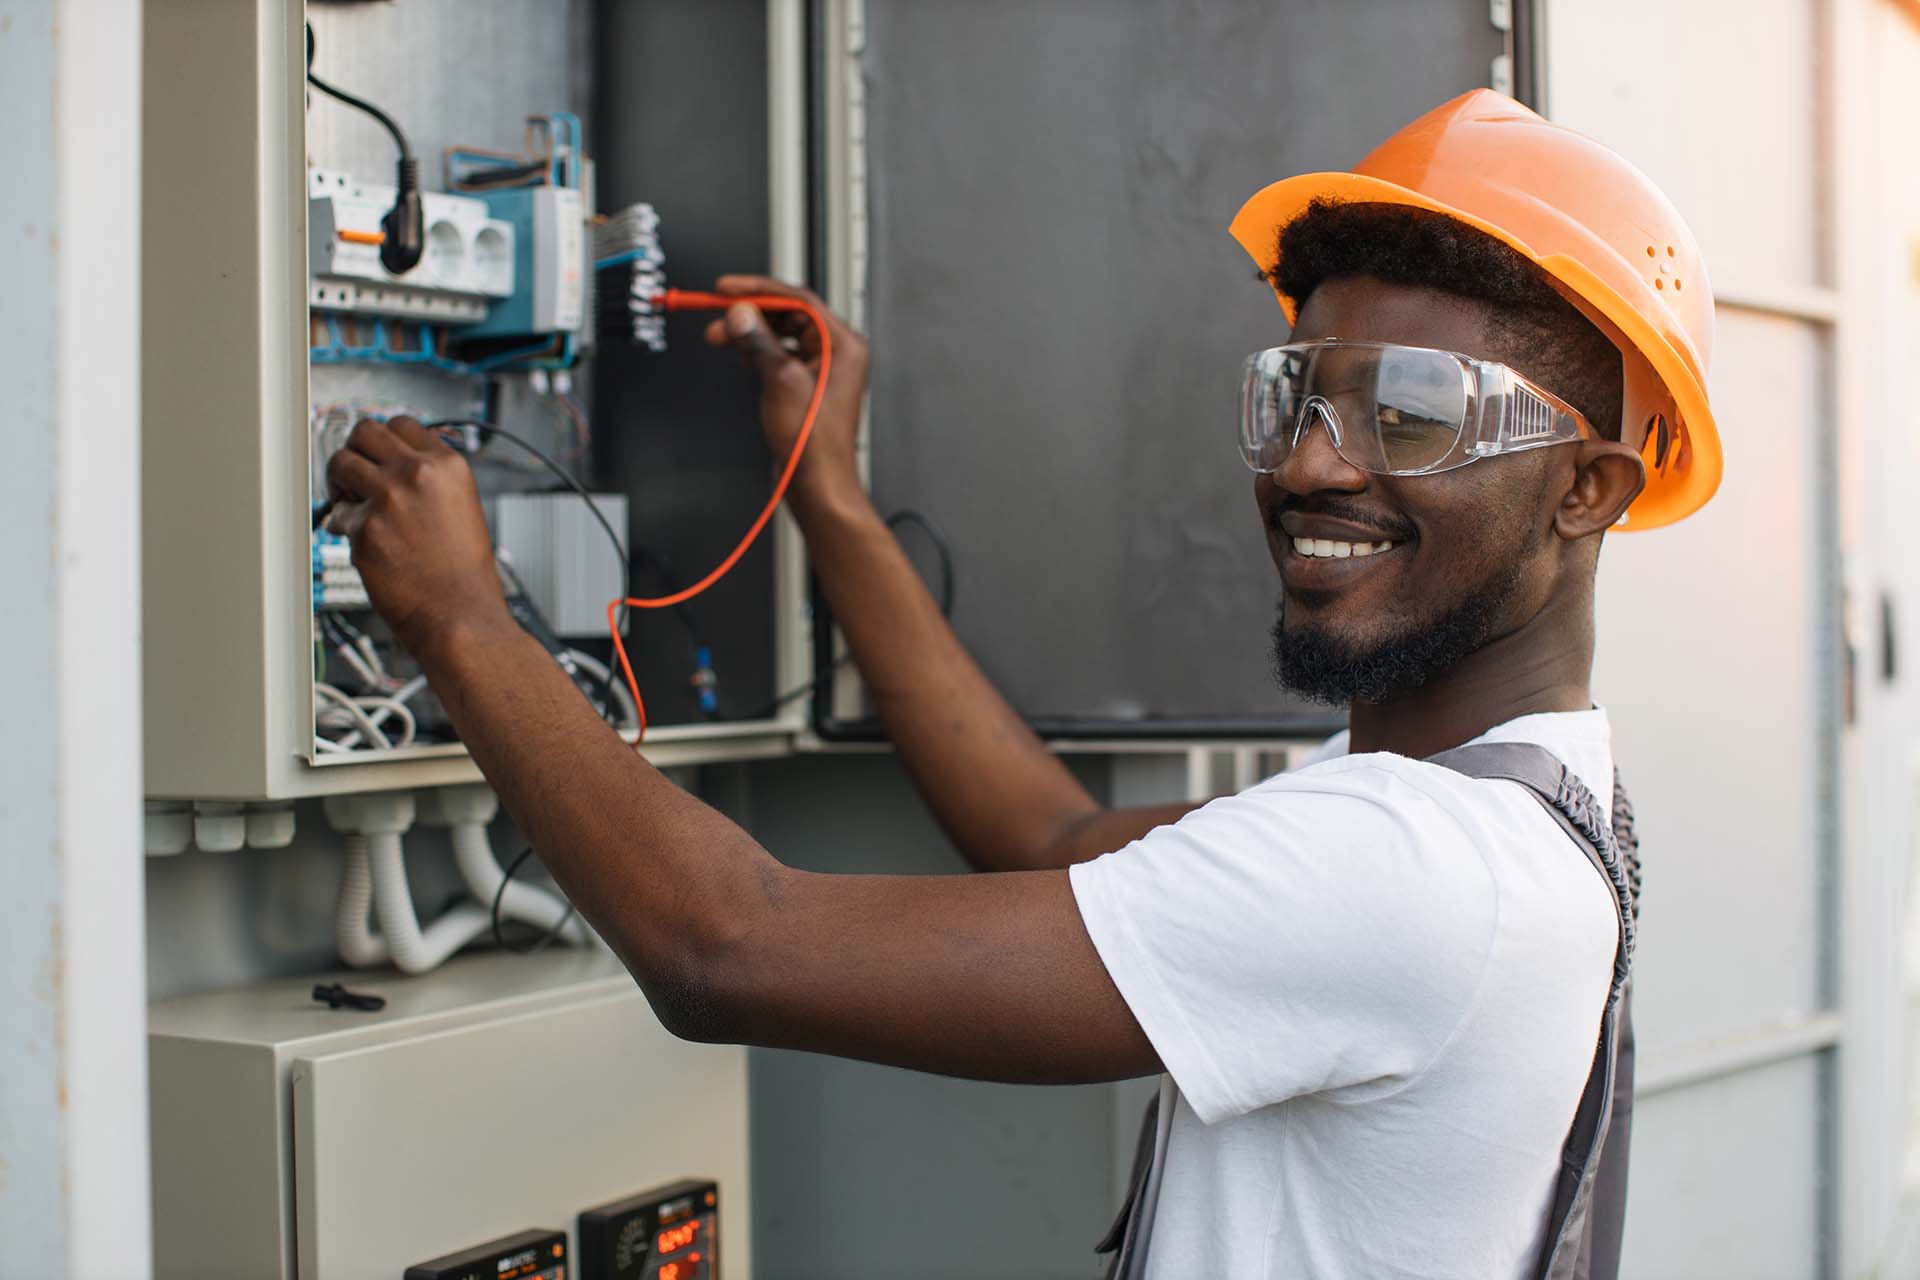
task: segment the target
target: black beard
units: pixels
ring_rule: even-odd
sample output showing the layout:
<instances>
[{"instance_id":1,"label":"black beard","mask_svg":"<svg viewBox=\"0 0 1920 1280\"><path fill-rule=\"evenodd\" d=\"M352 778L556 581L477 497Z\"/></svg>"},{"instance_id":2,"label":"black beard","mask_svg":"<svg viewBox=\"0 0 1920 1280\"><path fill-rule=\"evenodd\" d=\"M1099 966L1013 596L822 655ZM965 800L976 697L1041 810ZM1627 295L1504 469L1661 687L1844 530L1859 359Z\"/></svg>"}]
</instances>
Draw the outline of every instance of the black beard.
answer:
<instances>
[{"instance_id":1,"label":"black beard","mask_svg":"<svg viewBox=\"0 0 1920 1280\"><path fill-rule=\"evenodd\" d=\"M1325 628L1311 625L1287 627L1283 595L1272 631L1273 675L1283 689L1313 702L1342 708L1355 703L1378 703L1400 693L1420 687L1450 669L1492 639L1520 584L1518 564L1514 561L1431 623L1410 627L1362 649Z\"/></svg>"}]
</instances>

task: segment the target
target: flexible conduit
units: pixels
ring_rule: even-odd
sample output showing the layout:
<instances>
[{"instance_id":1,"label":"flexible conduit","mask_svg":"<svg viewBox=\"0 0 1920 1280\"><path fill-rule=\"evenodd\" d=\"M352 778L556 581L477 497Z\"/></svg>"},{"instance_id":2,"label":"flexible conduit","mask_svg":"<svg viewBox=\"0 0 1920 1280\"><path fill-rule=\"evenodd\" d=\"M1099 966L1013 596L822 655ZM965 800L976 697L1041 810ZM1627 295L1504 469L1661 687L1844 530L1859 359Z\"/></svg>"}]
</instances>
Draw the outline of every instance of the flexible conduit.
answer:
<instances>
[{"instance_id":1,"label":"flexible conduit","mask_svg":"<svg viewBox=\"0 0 1920 1280\"><path fill-rule=\"evenodd\" d=\"M566 904L540 887L518 881L507 881L492 851L484 823L455 823L450 829L452 847L459 870L470 892L481 902L490 906L499 894L501 917L520 921L550 931L567 912ZM577 944L586 941L585 925L576 916L560 929L559 940Z\"/></svg>"},{"instance_id":2,"label":"flexible conduit","mask_svg":"<svg viewBox=\"0 0 1920 1280\"><path fill-rule=\"evenodd\" d=\"M335 930L336 944L343 962L354 968L376 967L388 961L388 949L384 941L372 931L368 918L373 896L373 887L369 862L368 837L363 834L346 834L343 843L344 863L336 907Z\"/></svg>"},{"instance_id":3,"label":"flexible conduit","mask_svg":"<svg viewBox=\"0 0 1920 1280\"><path fill-rule=\"evenodd\" d=\"M438 966L461 947L488 929L489 910L473 903L452 907L423 931L416 916L406 875L401 836L393 832L377 832L366 837L377 913L384 940L395 966L407 974L421 974Z\"/></svg>"}]
</instances>

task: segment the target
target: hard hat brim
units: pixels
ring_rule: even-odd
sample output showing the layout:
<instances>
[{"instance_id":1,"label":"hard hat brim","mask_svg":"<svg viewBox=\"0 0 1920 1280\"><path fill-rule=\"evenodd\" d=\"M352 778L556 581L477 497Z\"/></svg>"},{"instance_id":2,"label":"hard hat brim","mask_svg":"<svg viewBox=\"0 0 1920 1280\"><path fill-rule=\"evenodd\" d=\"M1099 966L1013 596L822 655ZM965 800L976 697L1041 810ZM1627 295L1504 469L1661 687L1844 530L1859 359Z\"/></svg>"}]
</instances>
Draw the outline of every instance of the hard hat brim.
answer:
<instances>
[{"instance_id":1,"label":"hard hat brim","mask_svg":"<svg viewBox=\"0 0 1920 1280\"><path fill-rule=\"evenodd\" d=\"M1662 470L1649 466L1647 486L1632 503L1625 529L1644 530L1671 524L1705 504L1719 487L1723 464L1721 445L1704 387L1683 357L1636 309L1583 264L1563 254L1541 255L1514 235L1471 214L1395 183L1355 173L1329 172L1300 175L1271 184L1247 200L1228 229L1263 272L1275 266L1279 232L1317 200L1403 205L1423 209L1467 224L1515 250L1544 271L1571 300L1601 314L1648 363L1670 395L1686 429L1687 449L1682 458ZM1276 287L1275 292L1289 325L1297 322L1297 309Z\"/></svg>"}]
</instances>

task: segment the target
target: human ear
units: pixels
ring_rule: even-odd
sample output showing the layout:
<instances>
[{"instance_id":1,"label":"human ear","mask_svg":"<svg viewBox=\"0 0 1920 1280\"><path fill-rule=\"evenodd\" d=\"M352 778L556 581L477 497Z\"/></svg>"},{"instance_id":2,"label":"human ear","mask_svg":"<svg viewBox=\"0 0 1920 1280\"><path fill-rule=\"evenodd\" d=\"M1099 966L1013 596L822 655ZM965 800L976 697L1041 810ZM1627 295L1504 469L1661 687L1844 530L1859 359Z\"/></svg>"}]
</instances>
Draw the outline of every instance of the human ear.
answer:
<instances>
[{"instance_id":1,"label":"human ear","mask_svg":"<svg viewBox=\"0 0 1920 1280\"><path fill-rule=\"evenodd\" d=\"M1575 446L1574 478L1555 513L1555 531L1564 539L1572 541L1605 531L1615 525L1646 484L1646 466L1637 450L1625 444L1602 440L1586 440Z\"/></svg>"}]
</instances>

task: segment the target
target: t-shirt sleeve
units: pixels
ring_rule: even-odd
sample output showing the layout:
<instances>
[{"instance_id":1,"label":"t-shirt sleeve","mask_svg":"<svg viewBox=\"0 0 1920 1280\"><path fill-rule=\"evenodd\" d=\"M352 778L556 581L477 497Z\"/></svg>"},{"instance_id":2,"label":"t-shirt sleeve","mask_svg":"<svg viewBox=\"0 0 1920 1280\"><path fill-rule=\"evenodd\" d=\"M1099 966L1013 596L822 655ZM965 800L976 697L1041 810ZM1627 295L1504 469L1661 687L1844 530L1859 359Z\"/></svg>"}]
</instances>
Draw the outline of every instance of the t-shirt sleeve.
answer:
<instances>
[{"instance_id":1,"label":"t-shirt sleeve","mask_svg":"<svg viewBox=\"0 0 1920 1280\"><path fill-rule=\"evenodd\" d=\"M1208 1124L1307 1093L1348 1090L1356 1098L1398 1089L1436 1059L1470 1009L1491 951L1498 907L1494 879L1452 806L1416 775L1351 757L1214 802L1110 855L1071 868L1071 881L1082 918L1110 976L1198 1117Z\"/></svg>"}]
</instances>

